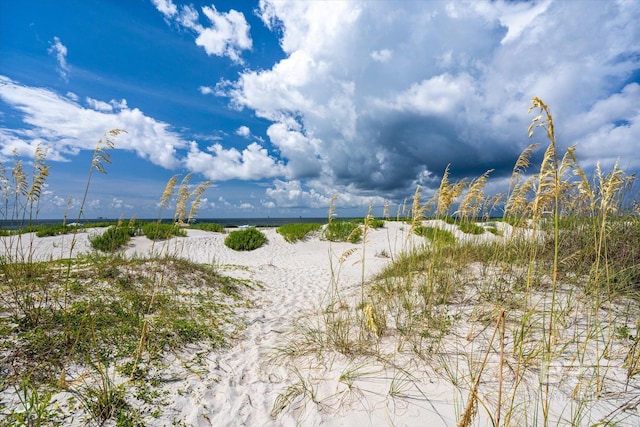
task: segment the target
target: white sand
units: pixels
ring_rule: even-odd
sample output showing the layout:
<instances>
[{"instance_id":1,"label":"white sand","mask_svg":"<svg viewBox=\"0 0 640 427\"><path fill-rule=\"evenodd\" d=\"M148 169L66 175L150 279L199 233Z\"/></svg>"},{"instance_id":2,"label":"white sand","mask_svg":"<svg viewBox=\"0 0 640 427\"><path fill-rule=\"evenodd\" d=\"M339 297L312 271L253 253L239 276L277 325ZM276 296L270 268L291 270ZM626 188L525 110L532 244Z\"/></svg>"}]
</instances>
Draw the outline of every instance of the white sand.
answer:
<instances>
[{"instance_id":1,"label":"white sand","mask_svg":"<svg viewBox=\"0 0 640 427\"><path fill-rule=\"evenodd\" d=\"M426 361L415 358L410 351L396 352L391 363L383 363L374 357L351 360L338 353L323 354L321 360L313 356L298 358L293 362L277 354L276 350L291 342L297 323L311 319L326 302L333 272L343 296L357 298L363 277L371 277L407 248L424 243L415 236L407 237L408 225L389 221L384 228L368 232L366 244L333 243L315 238L293 244L287 243L273 228L262 230L269 240L262 248L248 252L233 251L224 245L225 235L187 229L188 237L171 239L168 243L154 243L143 237L135 238L125 253L130 256L147 256L150 252L175 254L196 262L217 265L222 274L251 280L263 285L250 294L256 305L241 313L246 319L246 328L229 349L214 352L195 345L176 355L167 355L167 368L159 373L164 381L157 389L166 393L165 404L157 418L148 418L145 422L151 426L183 425L204 426L455 426L467 400L469 384L452 385L436 358ZM78 235L72 254L70 250L70 236L25 240L33 243L35 259L64 258L91 250L86 237L96 230ZM452 342L447 363L464 373L481 360L493 329L491 324L480 338L462 350L460 342ZM312 392L307 398L297 400L274 419L271 414L275 400L292 385L308 384ZM567 408L572 406L570 392L556 384L552 384L553 408L559 418L568 417ZM590 406L592 422L608 414L617 403ZM480 406L475 425L490 425L486 411ZM496 378L489 376L482 385L489 400ZM637 411L618 425L640 425L640 417ZM468 355L456 359L454 355L470 348L475 356L470 361ZM83 417L77 416L66 419L69 425L81 425ZM356 250L343 263L338 262L342 255L351 248ZM455 328L466 334L465 321ZM63 402L66 394L62 393L55 397ZM486 232L481 239L496 238ZM398 345L390 340L385 345ZM639 395L636 389L630 398Z\"/></svg>"}]
</instances>

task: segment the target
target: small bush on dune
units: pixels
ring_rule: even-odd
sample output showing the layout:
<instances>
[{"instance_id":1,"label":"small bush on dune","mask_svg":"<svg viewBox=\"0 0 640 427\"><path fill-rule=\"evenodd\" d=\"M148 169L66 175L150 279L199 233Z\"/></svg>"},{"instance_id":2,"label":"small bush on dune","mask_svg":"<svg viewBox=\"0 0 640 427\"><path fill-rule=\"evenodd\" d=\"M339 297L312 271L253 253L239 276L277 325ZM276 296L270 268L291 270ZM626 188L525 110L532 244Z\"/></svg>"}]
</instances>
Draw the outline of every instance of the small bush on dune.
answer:
<instances>
[{"instance_id":1,"label":"small bush on dune","mask_svg":"<svg viewBox=\"0 0 640 427\"><path fill-rule=\"evenodd\" d=\"M128 243L133 235L135 235L135 228L124 226L114 226L109 228L103 233L100 235L93 236L89 238L92 248L105 252L112 252L118 250Z\"/></svg>"},{"instance_id":2,"label":"small bush on dune","mask_svg":"<svg viewBox=\"0 0 640 427\"><path fill-rule=\"evenodd\" d=\"M361 238L362 231L360 227L356 222L340 221L333 221L328 224L324 232L324 236L327 240L334 241L348 241L352 243L357 243Z\"/></svg>"},{"instance_id":3,"label":"small bush on dune","mask_svg":"<svg viewBox=\"0 0 640 427\"><path fill-rule=\"evenodd\" d=\"M186 232L181 228L174 224L170 224L155 222L151 223L147 223L143 224L142 229L142 233L148 238L152 240L165 240L175 236L179 236L183 237L186 236Z\"/></svg>"},{"instance_id":4,"label":"small bush on dune","mask_svg":"<svg viewBox=\"0 0 640 427\"><path fill-rule=\"evenodd\" d=\"M385 220L371 217L368 217L367 222L367 226L370 228L376 229L384 227ZM364 224L365 222L365 218L360 218L355 220L352 222L359 224Z\"/></svg>"},{"instance_id":5,"label":"small bush on dune","mask_svg":"<svg viewBox=\"0 0 640 427\"><path fill-rule=\"evenodd\" d=\"M216 223L198 223L196 224L192 224L189 228L197 229L205 231L214 232L224 233L225 232L225 228L221 225Z\"/></svg>"},{"instance_id":6,"label":"small bush on dune","mask_svg":"<svg viewBox=\"0 0 640 427\"><path fill-rule=\"evenodd\" d=\"M287 242L292 243L305 238L309 234L313 232L318 231L321 227L321 223L294 223L290 224L286 224L278 227L276 231L283 236L283 237Z\"/></svg>"},{"instance_id":7,"label":"small bush on dune","mask_svg":"<svg viewBox=\"0 0 640 427\"><path fill-rule=\"evenodd\" d=\"M458 225L460 230L465 233L477 235L483 234L486 230L482 227L478 225L475 223L468 221L461 221Z\"/></svg>"},{"instance_id":8,"label":"small bush on dune","mask_svg":"<svg viewBox=\"0 0 640 427\"><path fill-rule=\"evenodd\" d=\"M246 229L231 231L225 240L225 245L233 250L244 251L250 251L259 248L266 240L266 236L260 231L255 228L248 228Z\"/></svg>"},{"instance_id":9,"label":"small bush on dune","mask_svg":"<svg viewBox=\"0 0 640 427\"><path fill-rule=\"evenodd\" d=\"M435 244L451 244L455 243L455 238L453 234L449 231L433 227L419 226L414 229L415 234L424 237L428 239Z\"/></svg>"}]
</instances>

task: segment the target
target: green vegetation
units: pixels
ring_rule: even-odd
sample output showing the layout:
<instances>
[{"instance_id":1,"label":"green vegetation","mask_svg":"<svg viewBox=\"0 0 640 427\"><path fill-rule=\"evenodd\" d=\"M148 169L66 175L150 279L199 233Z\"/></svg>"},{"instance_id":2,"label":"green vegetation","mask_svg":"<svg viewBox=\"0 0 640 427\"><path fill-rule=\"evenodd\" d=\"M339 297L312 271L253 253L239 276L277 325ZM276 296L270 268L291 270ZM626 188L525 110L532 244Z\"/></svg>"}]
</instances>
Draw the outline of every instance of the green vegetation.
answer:
<instances>
[{"instance_id":1,"label":"green vegetation","mask_svg":"<svg viewBox=\"0 0 640 427\"><path fill-rule=\"evenodd\" d=\"M46 151L38 146L30 176L18 159L8 168L0 167L0 181L10 184L0 187L2 219L21 226L14 232L2 233L3 254L0 258L0 349L3 356L0 362L0 391L6 394L15 389L19 407L0 406L0 414L9 426L36 425L60 425L59 411L51 406L51 396L58 391L68 391L73 396L68 402L70 411L83 411L85 423L100 425L113 422L117 425L145 425L150 414L129 404L129 394L141 395L154 370L162 369L165 352L176 352L190 344L207 345L211 348L221 348L232 338L232 334L243 326L235 312L237 307L248 303L242 293L249 283L222 276L210 265L196 264L163 254L162 246L149 258L126 258L116 251L141 232L155 239L166 239L184 231L172 224L127 222L71 225L28 226L35 222L39 198L47 178ZM159 215L172 199L177 188L175 221L188 223L195 214L206 182L189 191L187 176L179 185L175 176L167 184L161 198ZM61 260L36 261L33 243L37 237L23 234L34 231L40 236L71 234L70 242L59 250L68 251L69 257ZM79 216L94 172L104 173L115 138L122 130L112 130L103 136L95 149ZM104 232L90 237L91 245L99 251L87 256L75 256L74 250L80 229L109 226ZM67 374L81 366L82 375L69 382ZM158 399L147 397L145 401L153 408L162 404ZM124 377L115 379L114 370Z\"/></svg>"},{"instance_id":2,"label":"green vegetation","mask_svg":"<svg viewBox=\"0 0 640 427\"><path fill-rule=\"evenodd\" d=\"M125 225L120 224L118 225L109 227L106 231L101 234L92 236L89 238L92 248L104 252L113 252L120 249L130 242L132 236L136 236L136 230L135 226Z\"/></svg>"},{"instance_id":3,"label":"green vegetation","mask_svg":"<svg viewBox=\"0 0 640 427\"><path fill-rule=\"evenodd\" d=\"M212 232L225 233L225 229L222 225L215 223L195 223L190 225L190 228L195 229Z\"/></svg>"},{"instance_id":4,"label":"green vegetation","mask_svg":"<svg viewBox=\"0 0 640 427\"><path fill-rule=\"evenodd\" d=\"M162 240L166 240L176 236L186 237L186 232L183 228L178 225L174 224L170 224L158 222L152 223L144 223L142 226L142 233L148 238L155 241Z\"/></svg>"},{"instance_id":5,"label":"green vegetation","mask_svg":"<svg viewBox=\"0 0 640 427\"><path fill-rule=\"evenodd\" d=\"M322 225L319 223L293 223L287 224L278 227L276 231L283 236L286 241L290 243L294 243L305 238L311 233L316 232L322 228Z\"/></svg>"},{"instance_id":6,"label":"green vegetation","mask_svg":"<svg viewBox=\"0 0 640 427\"><path fill-rule=\"evenodd\" d=\"M455 243L455 237L451 232L435 227L422 226L418 226L414 228L414 233L418 235L426 238L435 244L451 244Z\"/></svg>"},{"instance_id":7,"label":"green vegetation","mask_svg":"<svg viewBox=\"0 0 640 427\"><path fill-rule=\"evenodd\" d=\"M477 235L480 235L486 232L485 228L473 222L467 221L462 221L457 224L460 230L465 233Z\"/></svg>"},{"instance_id":8,"label":"green vegetation","mask_svg":"<svg viewBox=\"0 0 640 427\"><path fill-rule=\"evenodd\" d=\"M265 243L266 237L264 233L253 227L230 232L225 239L225 245L233 250L242 251L249 251L257 249Z\"/></svg>"},{"instance_id":9,"label":"green vegetation","mask_svg":"<svg viewBox=\"0 0 640 427\"><path fill-rule=\"evenodd\" d=\"M372 229L376 229L384 227L385 220L371 217L366 217L368 218L361 218L353 220L353 222L359 224L364 225L366 221L368 227Z\"/></svg>"},{"instance_id":10,"label":"green vegetation","mask_svg":"<svg viewBox=\"0 0 640 427\"><path fill-rule=\"evenodd\" d=\"M336 242L345 241L356 243L360 241L362 234L361 226L355 221L330 221L327 225L324 231L324 236L327 240Z\"/></svg>"}]
</instances>

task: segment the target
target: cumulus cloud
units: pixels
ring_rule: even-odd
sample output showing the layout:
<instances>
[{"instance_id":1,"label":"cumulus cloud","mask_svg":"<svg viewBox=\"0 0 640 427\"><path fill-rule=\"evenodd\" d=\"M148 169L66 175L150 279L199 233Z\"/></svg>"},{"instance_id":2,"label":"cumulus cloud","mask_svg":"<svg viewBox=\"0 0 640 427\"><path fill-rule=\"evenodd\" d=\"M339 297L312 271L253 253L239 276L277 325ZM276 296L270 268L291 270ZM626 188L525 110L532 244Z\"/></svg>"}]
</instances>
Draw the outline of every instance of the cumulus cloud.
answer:
<instances>
[{"instance_id":1,"label":"cumulus cloud","mask_svg":"<svg viewBox=\"0 0 640 427\"><path fill-rule=\"evenodd\" d=\"M244 69L235 81L220 81L215 94L227 96L235 109L248 109L272 123L266 134L282 156L288 178L314 180L317 189L331 189L362 198L374 193L392 197L409 194L417 184L435 188L444 169L451 163L452 178L474 177L494 168L494 180L508 176L520 151L530 143L526 130L531 117L526 114L532 97L539 96L552 107L561 148L579 142L578 155L591 165L606 152L606 157L628 155L638 139L637 112L640 97L634 97L635 86L628 80L640 69L640 9L631 2L606 2L590 8L579 2L542 1L538 2L372 2L356 1L313 2L261 0L259 14L266 26L278 34L285 57L269 69ZM279 180L266 194L283 203L295 197L297 189L290 193ZM640 160L628 160L628 167L640 169Z\"/></svg>"},{"instance_id":2,"label":"cumulus cloud","mask_svg":"<svg viewBox=\"0 0 640 427\"><path fill-rule=\"evenodd\" d=\"M241 126L237 129L236 130L236 134L245 138L247 138L251 136L251 132L249 128L246 126Z\"/></svg>"},{"instance_id":3,"label":"cumulus cloud","mask_svg":"<svg viewBox=\"0 0 640 427\"><path fill-rule=\"evenodd\" d=\"M87 105L94 110L102 112L109 112L113 111L113 105L109 103L102 101L97 100L89 97L87 97L86 100Z\"/></svg>"},{"instance_id":4,"label":"cumulus cloud","mask_svg":"<svg viewBox=\"0 0 640 427\"><path fill-rule=\"evenodd\" d=\"M214 89L210 87L206 86L200 86L199 89L200 93L204 95L210 95L215 93Z\"/></svg>"},{"instance_id":5,"label":"cumulus cloud","mask_svg":"<svg viewBox=\"0 0 640 427\"><path fill-rule=\"evenodd\" d=\"M121 199L114 197L111 202L110 206L113 208L118 210L125 209L129 210L134 208L134 206L130 204L126 203Z\"/></svg>"},{"instance_id":6,"label":"cumulus cloud","mask_svg":"<svg viewBox=\"0 0 640 427\"><path fill-rule=\"evenodd\" d=\"M68 51L66 46L62 43L58 37L54 37L53 42L48 50L49 54L54 55L56 58L58 65L57 69L60 76L63 80L68 81L68 75L70 71L70 67L67 62L66 58Z\"/></svg>"},{"instance_id":7,"label":"cumulus cloud","mask_svg":"<svg viewBox=\"0 0 640 427\"><path fill-rule=\"evenodd\" d=\"M201 7L201 12L208 21L206 25L200 24L200 13L190 5L184 5L180 9L170 0L153 0L154 6L168 19L172 19L181 26L192 31L196 34L195 44L203 48L208 55L225 56L237 63L242 63L241 52L252 48L252 40L249 34L250 27L242 13L233 9L227 12L218 12L214 5Z\"/></svg>"},{"instance_id":8,"label":"cumulus cloud","mask_svg":"<svg viewBox=\"0 0 640 427\"><path fill-rule=\"evenodd\" d=\"M226 149L219 143L214 144L205 151L201 151L197 143L192 142L188 153L184 161L185 166L191 171L199 173L213 181L222 181L234 179L251 180L258 180L282 175L284 171L282 164L270 155L266 149L257 143L252 143L241 151L235 148Z\"/></svg>"}]
</instances>

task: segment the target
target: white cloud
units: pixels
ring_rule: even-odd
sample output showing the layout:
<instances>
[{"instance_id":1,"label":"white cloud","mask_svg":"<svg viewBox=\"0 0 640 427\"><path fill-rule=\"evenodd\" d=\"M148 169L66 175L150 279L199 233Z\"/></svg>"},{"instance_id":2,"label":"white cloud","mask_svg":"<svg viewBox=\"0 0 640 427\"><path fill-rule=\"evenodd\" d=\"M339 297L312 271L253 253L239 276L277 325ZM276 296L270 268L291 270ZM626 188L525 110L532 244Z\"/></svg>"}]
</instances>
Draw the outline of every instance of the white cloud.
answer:
<instances>
[{"instance_id":1,"label":"white cloud","mask_svg":"<svg viewBox=\"0 0 640 427\"><path fill-rule=\"evenodd\" d=\"M279 148L281 155L288 160L287 169L287 177L296 179L319 175L322 166L319 156L319 149L318 145L320 141L308 137L298 130L291 129L283 123L275 123L268 128L267 133L272 143Z\"/></svg>"},{"instance_id":2,"label":"white cloud","mask_svg":"<svg viewBox=\"0 0 640 427\"><path fill-rule=\"evenodd\" d=\"M204 95L208 95L213 94L215 93L213 88L206 86L200 86L199 89L200 93Z\"/></svg>"},{"instance_id":3,"label":"white cloud","mask_svg":"<svg viewBox=\"0 0 640 427\"><path fill-rule=\"evenodd\" d=\"M86 97L86 102L88 106L94 110L102 112L112 112L113 110L113 106L109 103L105 103L107 102L97 100L89 97Z\"/></svg>"},{"instance_id":4,"label":"white cloud","mask_svg":"<svg viewBox=\"0 0 640 427\"><path fill-rule=\"evenodd\" d=\"M129 108L128 107L126 99L121 99L120 101L112 99L109 103L112 107L119 110L125 109Z\"/></svg>"},{"instance_id":5,"label":"white cloud","mask_svg":"<svg viewBox=\"0 0 640 427\"><path fill-rule=\"evenodd\" d=\"M22 115L22 121L29 127L20 129L0 128L3 143L0 147L0 155L9 156L15 148L19 154L31 156L39 142L49 147L49 159L55 161L65 161L69 155L76 155L80 149L93 150L97 141L105 131L116 128L126 129L128 133L117 137L117 148L134 151L141 157L165 168L176 168L180 162L176 155L176 149L187 146L177 134L170 130L169 125L147 116L136 108L126 108L126 101L111 101L121 108L118 112L113 112L110 103L87 98L87 102L92 108L81 107L74 99L61 96L48 89L24 86L19 84L4 76L0 76L0 99Z\"/></svg>"},{"instance_id":6,"label":"white cloud","mask_svg":"<svg viewBox=\"0 0 640 427\"><path fill-rule=\"evenodd\" d=\"M241 151L234 148L225 149L219 142L207 148L207 152L200 150L196 142L190 143L190 149L184 162L186 167L191 171L200 173L212 181L221 181L234 179L251 180L259 180L264 178L280 176L284 173L283 166L273 157L269 155L266 149L256 143L252 143Z\"/></svg>"},{"instance_id":7,"label":"white cloud","mask_svg":"<svg viewBox=\"0 0 640 427\"><path fill-rule=\"evenodd\" d=\"M530 99L537 95L551 106L562 146L605 136L619 145L609 151L611 155L631 153L637 120L631 112L636 111L640 97L633 97L631 88L619 90L640 68L640 53L637 42L640 36L640 8L632 2L604 2L590 8L579 2L542 1L538 2L380 2L350 1L313 2L261 0L259 12L264 23L280 35L280 45L287 56L268 69L242 71L236 81L220 81L215 94L228 96L234 108L250 110L273 123L266 132L285 163L287 179L313 179L315 191L343 190L356 198L376 194L395 196L410 194L416 183L433 185L449 162L455 178L478 176L493 167L495 180L509 174L519 153L530 142L525 134L531 116L527 115ZM579 145L578 156L592 163L601 152L590 142ZM610 97L625 114L600 114L599 102ZM280 183L271 190L271 196L286 202L288 193ZM591 113L593 125L583 125ZM626 104L616 98L617 91Z\"/></svg>"},{"instance_id":8,"label":"white cloud","mask_svg":"<svg viewBox=\"0 0 640 427\"><path fill-rule=\"evenodd\" d=\"M547 0L532 2L519 2L513 3L502 0L489 3L483 2L476 2L474 5L479 13L490 19L498 19L502 25L509 29L500 44L508 43L519 38L521 34L529 28L535 18L544 13L551 4L553 0Z\"/></svg>"},{"instance_id":9,"label":"white cloud","mask_svg":"<svg viewBox=\"0 0 640 427\"><path fill-rule=\"evenodd\" d=\"M445 73L440 75L435 76L417 83L412 84L410 88L399 94L396 98L389 106L394 109L403 111L416 112L423 115L434 115L449 114L458 110L465 100L473 95L473 82L470 76L465 73L455 77ZM384 101L380 101L378 105L385 106Z\"/></svg>"},{"instance_id":10,"label":"white cloud","mask_svg":"<svg viewBox=\"0 0 640 427\"><path fill-rule=\"evenodd\" d=\"M275 205L281 208L297 208L301 207L322 208L328 207L331 197L317 192L314 189L304 190L300 181L296 180L289 181L275 180L272 187L266 190L265 195L273 200Z\"/></svg>"},{"instance_id":11,"label":"white cloud","mask_svg":"<svg viewBox=\"0 0 640 427\"><path fill-rule=\"evenodd\" d=\"M392 54L392 51L388 49L381 49L383 50L378 50L372 51L370 55L373 60L384 63L388 62L391 58Z\"/></svg>"},{"instance_id":12,"label":"white cloud","mask_svg":"<svg viewBox=\"0 0 640 427\"><path fill-rule=\"evenodd\" d=\"M70 71L70 67L67 62L66 57L68 52L67 48L60 40L57 36L55 36L52 44L48 51L48 52L56 57L58 64L58 72L60 76L63 80L68 81L68 75Z\"/></svg>"},{"instance_id":13,"label":"white cloud","mask_svg":"<svg viewBox=\"0 0 640 427\"><path fill-rule=\"evenodd\" d=\"M175 4L170 0L152 0L152 2L157 9L159 11L167 18L171 18L177 14L177 8Z\"/></svg>"},{"instance_id":14,"label":"white cloud","mask_svg":"<svg viewBox=\"0 0 640 427\"><path fill-rule=\"evenodd\" d=\"M249 138L251 136L251 132L249 128L246 126L240 126L240 127L236 129L236 134L245 138Z\"/></svg>"},{"instance_id":15,"label":"white cloud","mask_svg":"<svg viewBox=\"0 0 640 427\"><path fill-rule=\"evenodd\" d=\"M214 5L204 6L200 9L209 22L210 26L204 26L199 23L200 16L196 9L188 5L182 6L179 11L177 6L169 0L153 0L154 6L167 18L175 19L178 24L196 33L195 43L203 48L208 55L225 56L237 63L242 63L241 52L252 48L252 40L249 33L250 27L242 13L233 9L227 12L218 12Z\"/></svg>"},{"instance_id":16,"label":"white cloud","mask_svg":"<svg viewBox=\"0 0 640 427\"><path fill-rule=\"evenodd\" d=\"M115 209L125 209L129 210L134 208L134 206L130 204L126 203L121 199L114 197L111 202L110 206Z\"/></svg>"},{"instance_id":17,"label":"white cloud","mask_svg":"<svg viewBox=\"0 0 640 427\"><path fill-rule=\"evenodd\" d=\"M214 6L209 7L205 6L202 10L204 14L210 21L212 26L208 28L203 28L196 39L196 44L203 47L208 55L227 56L236 62L240 62L240 51L252 48L252 41L249 35L249 26L243 14L234 10L224 13L218 13Z\"/></svg>"}]
</instances>

